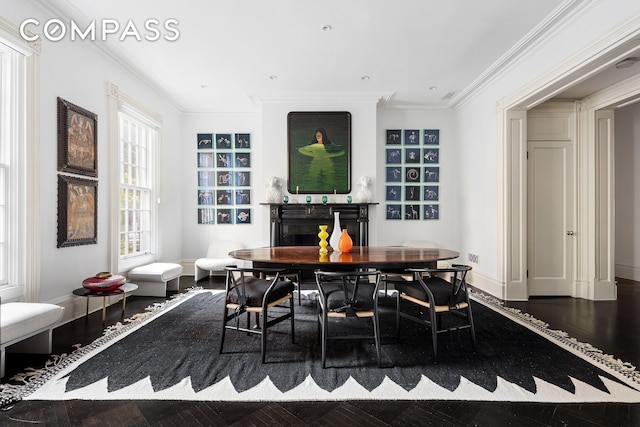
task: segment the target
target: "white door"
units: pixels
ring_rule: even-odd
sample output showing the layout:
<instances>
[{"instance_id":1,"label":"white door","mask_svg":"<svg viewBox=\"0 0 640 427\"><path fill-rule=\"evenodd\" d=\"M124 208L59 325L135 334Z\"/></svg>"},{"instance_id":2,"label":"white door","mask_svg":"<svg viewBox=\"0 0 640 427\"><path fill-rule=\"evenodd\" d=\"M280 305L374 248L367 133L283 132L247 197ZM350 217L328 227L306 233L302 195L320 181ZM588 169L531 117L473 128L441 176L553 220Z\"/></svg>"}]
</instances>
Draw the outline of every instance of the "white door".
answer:
<instances>
[{"instance_id":1,"label":"white door","mask_svg":"<svg viewBox=\"0 0 640 427\"><path fill-rule=\"evenodd\" d=\"M574 197L573 142L556 140L528 140L528 160L527 164L528 174L528 224L527 259L528 291L530 296L547 296L572 295L572 269L573 257Z\"/></svg>"}]
</instances>

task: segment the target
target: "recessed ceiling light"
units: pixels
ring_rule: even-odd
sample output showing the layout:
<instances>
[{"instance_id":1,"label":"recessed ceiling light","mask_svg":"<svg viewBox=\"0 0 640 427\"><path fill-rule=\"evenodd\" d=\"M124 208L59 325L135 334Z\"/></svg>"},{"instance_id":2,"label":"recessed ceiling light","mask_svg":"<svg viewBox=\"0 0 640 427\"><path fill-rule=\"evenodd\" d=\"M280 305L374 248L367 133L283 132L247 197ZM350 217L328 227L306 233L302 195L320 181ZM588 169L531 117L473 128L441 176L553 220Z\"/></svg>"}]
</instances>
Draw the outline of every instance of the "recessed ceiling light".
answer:
<instances>
[{"instance_id":1,"label":"recessed ceiling light","mask_svg":"<svg viewBox=\"0 0 640 427\"><path fill-rule=\"evenodd\" d=\"M615 64L615 68L617 69L621 69L628 68L634 65L639 59L640 58L633 57L629 57Z\"/></svg>"},{"instance_id":2,"label":"recessed ceiling light","mask_svg":"<svg viewBox=\"0 0 640 427\"><path fill-rule=\"evenodd\" d=\"M436 86L430 86L428 89L431 91L437 90L439 88Z\"/></svg>"},{"instance_id":3,"label":"recessed ceiling light","mask_svg":"<svg viewBox=\"0 0 640 427\"><path fill-rule=\"evenodd\" d=\"M321 28L323 31L328 32L332 30L332 26L330 25L323 25Z\"/></svg>"},{"instance_id":4,"label":"recessed ceiling light","mask_svg":"<svg viewBox=\"0 0 640 427\"><path fill-rule=\"evenodd\" d=\"M361 80L365 80L365 81L370 79L370 76L366 75L364 76L363 77L362 75Z\"/></svg>"},{"instance_id":5,"label":"recessed ceiling light","mask_svg":"<svg viewBox=\"0 0 640 427\"><path fill-rule=\"evenodd\" d=\"M269 79L272 80L277 80L278 78L278 76L274 75L269 76Z\"/></svg>"},{"instance_id":6,"label":"recessed ceiling light","mask_svg":"<svg viewBox=\"0 0 640 427\"><path fill-rule=\"evenodd\" d=\"M208 85L206 84L202 84L200 87L204 89L208 88Z\"/></svg>"}]
</instances>

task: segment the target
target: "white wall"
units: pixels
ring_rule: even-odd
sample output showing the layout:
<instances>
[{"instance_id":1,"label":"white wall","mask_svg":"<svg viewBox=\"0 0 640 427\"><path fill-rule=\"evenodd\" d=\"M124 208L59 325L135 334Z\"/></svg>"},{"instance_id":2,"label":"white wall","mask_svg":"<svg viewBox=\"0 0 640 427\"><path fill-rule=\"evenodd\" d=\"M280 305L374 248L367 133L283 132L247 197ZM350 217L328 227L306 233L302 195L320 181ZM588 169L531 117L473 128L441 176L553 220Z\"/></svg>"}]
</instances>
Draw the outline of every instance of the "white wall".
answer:
<instances>
[{"instance_id":1,"label":"white wall","mask_svg":"<svg viewBox=\"0 0 640 427\"><path fill-rule=\"evenodd\" d=\"M461 150L453 111L438 109L382 109L378 112L377 135L378 144L377 151L377 160L376 200L380 203L376 218L378 233L378 245L399 245L408 240L426 240L434 242L441 247L458 251L461 249L460 234L458 225L461 217L459 211L461 191L460 180L462 172L459 167L459 157ZM386 133L387 129L440 129L439 157L440 177L439 185L440 189L439 200L440 220L401 221L386 219L385 195L386 191L386 147Z\"/></svg>"},{"instance_id":2,"label":"white wall","mask_svg":"<svg viewBox=\"0 0 640 427\"><path fill-rule=\"evenodd\" d=\"M640 12L640 3L618 0L602 0L587 8L571 22L566 24L555 34L541 42L517 63L497 77L457 110L456 123L459 132L460 146L465 148L460 153L460 167L462 171L460 212L462 216L459 224L463 243L462 252L479 254L479 262L474 268L474 274L481 274L486 280L493 281L495 286L504 286L503 271L499 271L501 264L499 258L499 240L501 236L499 220L498 168L502 161L498 156L498 118L496 112L500 100L515 93L537 81L567 60L609 32L620 27L626 20ZM510 247L503 247L508 252Z\"/></svg>"},{"instance_id":3,"label":"white wall","mask_svg":"<svg viewBox=\"0 0 640 427\"><path fill-rule=\"evenodd\" d=\"M249 246L264 246L269 244L268 227L268 208L258 204L264 201L264 163L263 159L265 151L260 126L260 116L256 113L214 113L210 114L185 114L182 118L182 129L180 143L182 154L175 176L181 178L179 203L183 212L182 222L175 225L182 230L182 241L180 247L182 259L185 264L185 274L193 261L206 255L209 242L215 240L238 240ZM237 224L206 225L197 223L197 133L249 133L251 137L251 156L252 224Z\"/></svg>"},{"instance_id":4,"label":"white wall","mask_svg":"<svg viewBox=\"0 0 640 427\"><path fill-rule=\"evenodd\" d=\"M181 258L181 228L174 225L182 223L182 207L174 201L179 199L180 181L174 179L171 170L179 167L180 149L180 118L177 109L122 66L114 62L89 42L79 41L72 42L65 39L58 42L43 40L41 49L40 114L40 155L41 283L40 300L63 303L72 299L71 290L80 287L83 279L101 271L109 271L109 227L110 221L109 204L115 202L109 198L109 185L112 174L108 126L109 121L107 87L108 82L112 82L123 91L144 105L163 116L163 145L161 149L164 173L161 178L162 202L160 215L162 234L162 260L177 261ZM57 96L97 114L98 160L98 217L97 244L63 248L57 248ZM3 0L1 9L4 16L17 26L26 18L36 18L42 22L52 17L29 2L9 2Z\"/></svg>"},{"instance_id":5,"label":"white wall","mask_svg":"<svg viewBox=\"0 0 640 427\"><path fill-rule=\"evenodd\" d=\"M615 111L615 159L616 229L615 239L616 276L633 280L640 281L640 218L638 214L640 210L640 103L632 105Z\"/></svg>"}]
</instances>

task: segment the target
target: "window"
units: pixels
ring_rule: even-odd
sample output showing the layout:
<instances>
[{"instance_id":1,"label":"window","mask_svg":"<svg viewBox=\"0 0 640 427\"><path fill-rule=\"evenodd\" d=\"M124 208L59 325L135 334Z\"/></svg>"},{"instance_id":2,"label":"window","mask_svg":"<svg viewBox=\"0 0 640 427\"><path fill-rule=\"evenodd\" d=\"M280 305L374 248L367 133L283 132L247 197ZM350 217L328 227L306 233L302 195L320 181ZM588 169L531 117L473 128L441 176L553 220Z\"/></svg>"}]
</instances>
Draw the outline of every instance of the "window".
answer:
<instances>
[{"instance_id":1,"label":"window","mask_svg":"<svg viewBox=\"0 0 640 427\"><path fill-rule=\"evenodd\" d=\"M7 299L21 298L25 293L26 274L25 263L26 237L26 196L27 192L26 179L26 147L27 143L25 127L26 111L25 107L26 79L25 70L26 56L0 40L0 296Z\"/></svg>"},{"instance_id":2,"label":"window","mask_svg":"<svg viewBox=\"0 0 640 427\"><path fill-rule=\"evenodd\" d=\"M121 259L150 254L152 246L152 208L153 192L152 169L150 160L153 149L156 144L156 131L121 111L119 115L120 145L120 195L119 199L120 213L119 255Z\"/></svg>"},{"instance_id":3,"label":"window","mask_svg":"<svg viewBox=\"0 0 640 427\"><path fill-rule=\"evenodd\" d=\"M112 243L113 261L117 260L117 265L112 265L112 270L122 272L139 265L153 261L158 257L156 244L158 240L157 219L157 203L159 192L156 183L156 165L161 127L161 122L157 114L150 112L122 93L112 84L112 110L115 120L111 123L117 130L118 140L112 145L118 148L114 156L118 162L116 186L113 194L117 196L117 214L114 210L114 217Z\"/></svg>"}]
</instances>

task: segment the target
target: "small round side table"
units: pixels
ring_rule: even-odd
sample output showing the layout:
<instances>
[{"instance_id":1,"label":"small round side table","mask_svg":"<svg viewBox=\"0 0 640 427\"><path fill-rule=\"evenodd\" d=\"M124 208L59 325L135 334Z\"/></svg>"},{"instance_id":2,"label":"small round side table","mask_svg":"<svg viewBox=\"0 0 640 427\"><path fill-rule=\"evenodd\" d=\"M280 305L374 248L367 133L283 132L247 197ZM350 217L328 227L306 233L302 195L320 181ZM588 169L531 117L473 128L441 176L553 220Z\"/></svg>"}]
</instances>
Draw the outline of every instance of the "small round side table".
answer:
<instances>
[{"instance_id":1,"label":"small round side table","mask_svg":"<svg viewBox=\"0 0 640 427\"><path fill-rule=\"evenodd\" d=\"M122 295L122 312L124 315L126 304L127 293L128 294L134 291L138 288L137 284L127 282L118 288L113 290L103 291L95 291L83 287L72 290L74 295L81 296L86 298L86 312L85 317L88 317L89 311L89 299L92 297L103 297L102 320L103 325L105 324L106 316L106 297L113 296Z\"/></svg>"}]
</instances>

